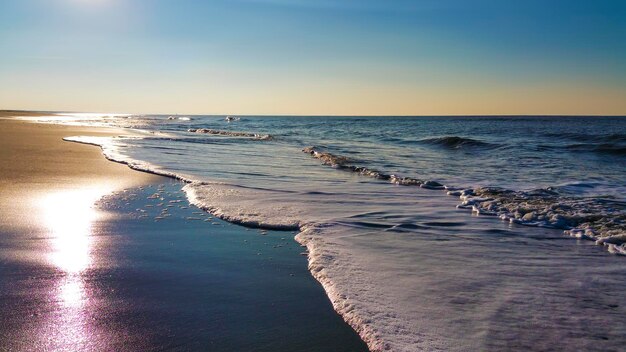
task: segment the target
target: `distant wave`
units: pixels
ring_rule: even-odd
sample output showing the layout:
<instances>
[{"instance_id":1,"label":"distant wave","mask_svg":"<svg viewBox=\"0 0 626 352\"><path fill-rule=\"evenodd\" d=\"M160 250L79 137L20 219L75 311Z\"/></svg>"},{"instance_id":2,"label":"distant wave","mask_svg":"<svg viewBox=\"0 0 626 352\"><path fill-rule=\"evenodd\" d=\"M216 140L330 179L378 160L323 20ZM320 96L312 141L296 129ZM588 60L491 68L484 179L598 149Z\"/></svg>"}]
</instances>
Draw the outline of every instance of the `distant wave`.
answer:
<instances>
[{"instance_id":1,"label":"distant wave","mask_svg":"<svg viewBox=\"0 0 626 352\"><path fill-rule=\"evenodd\" d=\"M601 154L626 155L626 144L610 143L603 143L601 144L573 144L566 146L566 149L573 151L580 151L593 152Z\"/></svg>"},{"instance_id":2,"label":"distant wave","mask_svg":"<svg viewBox=\"0 0 626 352\"><path fill-rule=\"evenodd\" d=\"M572 144L559 145L549 144L551 145L546 144L538 145L537 147L539 151L561 151L578 152L602 154L609 155L622 156L626 155L626 143L574 143Z\"/></svg>"},{"instance_id":3,"label":"distant wave","mask_svg":"<svg viewBox=\"0 0 626 352\"><path fill-rule=\"evenodd\" d=\"M243 132L220 130L204 128L200 128L198 129L188 129L188 132L214 135L236 137L244 137L257 139L262 140L270 140L274 137L268 134L262 134Z\"/></svg>"},{"instance_id":4,"label":"distant wave","mask_svg":"<svg viewBox=\"0 0 626 352\"><path fill-rule=\"evenodd\" d=\"M482 141L475 139L456 136L447 136L443 137L426 138L419 140L420 143L440 146L445 148L454 149L458 149L472 147L484 147L493 148L498 147L498 145Z\"/></svg>"},{"instance_id":5,"label":"distant wave","mask_svg":"<svg viewBox=\"0 0 626 352\"><path fill-rule=\"evenodd\" d=\"M543 145L542 148L547 149L564 149L576 152L590 152L602 154L626 155L626 134L620 133L600 134L602 135L594 134L573 133L545 133L544 135L554 140L565 142L560 145Z\"/></svg>"},{"instance_id":6,"label":"distant wave","mask_svg":"<svg viewBox=\"0 0 626 352\"><path fill-rule=\"evenodd\" d=\"M618 143L626 143L626 134L620 133L616 133L604 134L598 135L578 133L567 132L565 133L545 133L544 135L550 138L564 140L571 140L579 142L586 142L605 143L609 142Z\"/></svg>"},{"instance_id":7,"label":"distant wave","mask_svg":"<svg viewBox=\"0 0 626 352\"><path fill-rule=\"evenodd\" d=\"M302 151L322 161L323 164L362 175L406 186L416 186L429 189L448 189L448 195L460 197L462 203L456 206L461 209L468 209L477 214L496 216L503 220L522 225L564 229L566 234L582 239L594 240L598 244L606 245L611 253L626 255L626 202L608 198L590 198L563 196L554 189L539 189L531 191L516 191L492 187L459 190L455 190L436 181L428 181L385 173L374 169L352 165L349 158L318 150L314 147L307 147Z\"/></svg>"}]
</instances>

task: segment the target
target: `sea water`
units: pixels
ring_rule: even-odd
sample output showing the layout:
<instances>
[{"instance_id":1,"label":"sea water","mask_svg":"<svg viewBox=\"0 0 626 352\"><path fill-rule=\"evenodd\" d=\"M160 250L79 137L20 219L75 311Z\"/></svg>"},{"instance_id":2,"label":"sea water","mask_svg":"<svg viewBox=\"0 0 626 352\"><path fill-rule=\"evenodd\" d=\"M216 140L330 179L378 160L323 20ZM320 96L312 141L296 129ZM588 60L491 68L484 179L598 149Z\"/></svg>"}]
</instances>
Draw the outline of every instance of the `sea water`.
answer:
<instances>
[{"instance_id":1,"label":"sea water","mask_svg":"<svg viewBox=\"0 0 626 352\"><path fill-rule=\"evenodd\" d=\"M48 122L125 127L140 133L129 137L112 138L77 136L67 140L100 145L108 159L128 164L132 168L184 179L188 183L184 189L191 202L224 219L248 226L301 231L295 238L308 248L309 270L323 285L335 308L374 350L441 351L491 350L621 350L626 343L626 306L622 302L626 286L626 172L626 117L300 117L244 116L228 119L224 116L98 115L61 114L42 119Z\"/></svg>"}]
</instances>

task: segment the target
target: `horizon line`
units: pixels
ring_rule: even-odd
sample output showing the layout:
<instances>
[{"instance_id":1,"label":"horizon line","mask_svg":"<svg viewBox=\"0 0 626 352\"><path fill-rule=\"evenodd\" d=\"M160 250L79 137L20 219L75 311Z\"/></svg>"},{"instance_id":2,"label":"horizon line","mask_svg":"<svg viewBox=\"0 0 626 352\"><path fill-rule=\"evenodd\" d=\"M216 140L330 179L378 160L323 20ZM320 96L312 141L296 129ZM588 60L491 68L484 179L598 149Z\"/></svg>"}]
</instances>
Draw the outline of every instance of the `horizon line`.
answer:
<instances>
[{"instance_id":1,"label":"horizon line","mask_svg":"<svg viewBox=\"0 0 626 352\"><path fill-rule=\"evenodd\" d=\"M382 115L370 115L356 114L352 115L332 114L249 114L219 113L200 114L196 113L189 114L185 113L139 113L115 112L87 111L38 110L13 109L0 109L0 112L18 112L41 113L80 113L133 115L178 115L201 116L231 116L254 117L626 117L626 114L621 115L613 114L448 114L434 115L430 114Z\"/></svg>"}]
</instances>

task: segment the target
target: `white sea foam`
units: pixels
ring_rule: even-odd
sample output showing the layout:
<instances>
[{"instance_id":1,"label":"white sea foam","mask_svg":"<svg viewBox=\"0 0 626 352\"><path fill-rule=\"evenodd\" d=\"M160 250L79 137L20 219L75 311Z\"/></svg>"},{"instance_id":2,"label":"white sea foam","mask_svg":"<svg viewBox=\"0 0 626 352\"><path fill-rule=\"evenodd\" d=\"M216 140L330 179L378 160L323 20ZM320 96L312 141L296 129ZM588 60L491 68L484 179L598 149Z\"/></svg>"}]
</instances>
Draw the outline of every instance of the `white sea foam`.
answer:
<instances>
[{"instance_id":1,"label":"white sea foam","mask_svg":"<svg viewBox=\"0 0 626 352\"><path fill-rule=\"evenodd\" d=\"M118 137L104 137L82 136L74 136L62 138L66 141L97 146L101 147L104 156L108 160L124 164L135 170L173 178L186 182L193 182L193 176L169 171L155 164L145 161L131 158L120 151L117 141L132 139L134 138L139 139L143 137L131 137L127 136L122 138Z\"/></svg>"},{"instance_id":2,"label":"white sea foam","mask_svg":"<svg viewBox=\"0 0 626 352\"><path fill-rule=\"evenodd\" d=\"M466 190L459 193L451 193L458 196L463 201L457 207L471 210L480 214L497 215L503 220L522 225L564 229L565 233L577 238L596 241L597 244L606 244L611 253L622 254L626 244L626 203L611 198L586 198L564 197L553 191L542 189L531 191L513 191L496 188L479 188L472 190Z\"/></svg>"},{"instance_id":3,"label":"white sea foam","mask_svg":"<svg viewBox=\"0 0 626 352\"><path fill-rule=\"evenodd\" d=\"M168 115L167 120L177 120L186 121L190 121L191 119L190 117L182 116L183 117L175 116L169 116Z\"/></svg>"},{"instance_id":4,"label":"white sea foam","mask_svg":"<svg viewBox=\"0 0 626 352\"><path fill-rule=\"evenodd\" d=\"M312 274L323 286L334 308L344 319L348 324L352 326L366 343L371 351L444 351L446 344L440 336L432 335L424 331L420 332L411 328L411 324L397 314L397 301L393 301L381 288L377 277L373 278L368 266L362 263L363 258L358 258L347 249L346 243L341 243L341 237L332 234L328 227L311 225L304 228L295 238L298 242L307 247L309 262L309 269Z\"/></svg>"},{"instance_id":5,"label":"white sea foam","mask_svg":"<svg viewBox=\"0 0 626 352\"><path fill-rule=\"evenodd\" d=\"M246 226L266 229L289 230L298 230L302 219L306 217L296 202L282 203L271 202L272 192L239 187L230 185L200 182L195 182L187 185L183 188L192 204L224 220Z\"/></svg>"},{"instance_id":6,"label":"white sea foam","mask_svg":"<svg viewBox=\"0 0 626 352\"><path fill-rule=\"evenodd\" d=\"M271 140L272 136L268 134L261 134L245 132L230 131L205 128L201 128L197 129L188 129L188 132L205 134L222 136L239 137L244 137L257 139L262 140Z\"/></svg>"}]
</instances>

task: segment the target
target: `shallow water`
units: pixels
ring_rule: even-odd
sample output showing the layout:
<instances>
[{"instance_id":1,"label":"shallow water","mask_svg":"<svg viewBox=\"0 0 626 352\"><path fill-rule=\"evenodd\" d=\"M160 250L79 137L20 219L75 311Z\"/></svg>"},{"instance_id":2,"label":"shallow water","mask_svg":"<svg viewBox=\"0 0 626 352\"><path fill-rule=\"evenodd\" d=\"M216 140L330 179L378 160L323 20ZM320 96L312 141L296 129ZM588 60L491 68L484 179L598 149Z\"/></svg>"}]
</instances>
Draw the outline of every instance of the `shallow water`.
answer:
<instances>
[{"instance_id":1,"label":"shallow water","mask_svg":"<svg viewBox=\"0 0 626 352\"><path fill-rule=\"evenodd\" d=\"M164 116L113 116L103 120L81 119L80 124L103 123L147 131L146 137L110 139L77 138L72 140L102 145L106 156L139 169L175 176L190 182L184 189L192 202L225 219L247 225L303 230L296 238L308 246L311 273L322 282L337 309L373 349L414 350L618 350L625 344L626 312L619 299L626 288L623 272L626 262L601 246L563 235L563 228L584 239L612 239L609 248L614 254L624 250L626 170L626 119L613 117L415 117L384 118L362 117L246 117L230 122L215 116L192 116L187 120ZM473 191L462 195L467 208L504 217L506 223L494 216L475 216L470 211L454 208L461 200L442 191L418 187L432 184ZM317 159L301 150L309 146L334 157ZM498 187L497 197L492 189L480 194L480 186ZM220 133L197 133L197 129L228 131ZM541 227L522 227L515 223L533 224ZM491 201L478 197L489 193Z\"/></svg>"}]
</instances>

